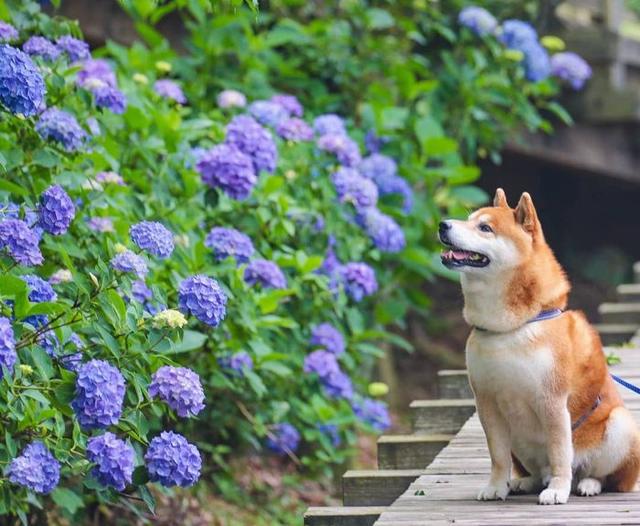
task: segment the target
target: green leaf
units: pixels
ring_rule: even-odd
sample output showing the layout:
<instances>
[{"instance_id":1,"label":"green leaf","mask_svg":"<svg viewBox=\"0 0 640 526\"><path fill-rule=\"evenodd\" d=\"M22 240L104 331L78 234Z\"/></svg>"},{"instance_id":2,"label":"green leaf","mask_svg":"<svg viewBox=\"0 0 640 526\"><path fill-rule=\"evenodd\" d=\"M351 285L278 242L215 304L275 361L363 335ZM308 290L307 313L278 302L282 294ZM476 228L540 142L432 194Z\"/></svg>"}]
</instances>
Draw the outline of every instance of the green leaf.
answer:
<instances>
[{"instance_id":1,"label":"green leaf","mask_svg":"<svg viewBox=\"0 0 640 526\"><path fill-rule=\"evenodd\" d=\"M199 349L203 347L207 339L207 335L199 332L187 329L184 332L182 340L180 343L175 345L172 351L174 353L180 353L187 352Z\"/></svg>"},{"instance_id":2,"label":"green leaf","mask_svg":"<svg viewBox=\"0 0 640 526\"><path fill-rule=\"evenodd\" d=\"M267 389L262 380L257 374L252 371L245 369L244 371L244 375L253 390L259 399L267 393Z\"/></svg>"},{"instance_id":3,"label":"green leaf","mask_svg":"<svg viewBox=\"0 0 640 526\"><path fill-rule=\"evenodd\" d=\"M51 494L53 501L59 506L71 514L75 514L78 509L85 507L82 499L76 492L64 487L57 487Z\"/></svg>"}]
</instances>

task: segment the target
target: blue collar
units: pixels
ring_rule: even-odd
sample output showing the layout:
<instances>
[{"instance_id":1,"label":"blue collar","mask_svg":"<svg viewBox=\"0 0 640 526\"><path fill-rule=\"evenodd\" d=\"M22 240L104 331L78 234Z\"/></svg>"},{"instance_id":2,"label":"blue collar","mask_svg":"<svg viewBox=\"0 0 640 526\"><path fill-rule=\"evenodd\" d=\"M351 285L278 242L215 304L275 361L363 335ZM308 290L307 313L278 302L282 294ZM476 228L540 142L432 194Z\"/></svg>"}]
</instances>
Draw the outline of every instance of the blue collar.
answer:
<instances>
[{"instance_id":1,"label":"blue collar","mask_svg":"<svg viewBox=\"0 0 640 526\"><path fill-rule=\"evenodd\" d=\"M564 311L561 309L555 308L557 309L552 309L544 310L540 311L537 315L526 322L527 324L551 319L558 317L563 314ZM477 326L473 326L476 330L484 332L496 332Z\"/></svg>"}]
</instances>

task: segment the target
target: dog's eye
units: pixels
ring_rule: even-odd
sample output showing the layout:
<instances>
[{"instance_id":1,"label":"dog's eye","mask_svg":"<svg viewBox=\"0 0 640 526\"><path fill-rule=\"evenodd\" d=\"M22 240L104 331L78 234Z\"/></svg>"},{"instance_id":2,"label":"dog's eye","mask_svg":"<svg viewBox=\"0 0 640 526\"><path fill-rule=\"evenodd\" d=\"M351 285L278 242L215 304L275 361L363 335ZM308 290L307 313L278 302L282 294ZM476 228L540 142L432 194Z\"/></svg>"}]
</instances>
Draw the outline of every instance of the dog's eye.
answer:
<instances>
[{"instance_id":1,"label":"dog's eye","mask_svg":"<svg viewBox=\"0 0 640 526\"><path fill-rule=\"evenodd\" d=\"M493 229L489 225L485 223L481 223L478 227L480 231L488 233L493 233Z\"/></svg>"}]
</instances>

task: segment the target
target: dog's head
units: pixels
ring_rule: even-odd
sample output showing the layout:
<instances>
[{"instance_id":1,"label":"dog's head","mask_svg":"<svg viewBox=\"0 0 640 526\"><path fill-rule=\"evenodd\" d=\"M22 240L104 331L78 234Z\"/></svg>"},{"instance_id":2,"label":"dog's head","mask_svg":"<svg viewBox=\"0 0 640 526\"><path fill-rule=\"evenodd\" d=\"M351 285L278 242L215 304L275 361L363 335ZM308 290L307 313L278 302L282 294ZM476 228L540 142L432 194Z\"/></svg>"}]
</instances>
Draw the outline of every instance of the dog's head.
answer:
<instances>
[{"instance_id":1,"label":"dog's head","mask_svg":"<svg viewBox=\"0 0 640 526\"><path fill-rule=\"evenodd\" d=\"M470 215L467 220L443 220L439 226L439 239L446 247L441 257L443 264L449 268L469 273L499 272L516 267L528 259L532 253L535 243L544 242L541 226L531 196L527 193L523 193L515 210L509 207L504 191L500 187L496 192L492 207L481 208Z\"/></svg>"}]
</instances>

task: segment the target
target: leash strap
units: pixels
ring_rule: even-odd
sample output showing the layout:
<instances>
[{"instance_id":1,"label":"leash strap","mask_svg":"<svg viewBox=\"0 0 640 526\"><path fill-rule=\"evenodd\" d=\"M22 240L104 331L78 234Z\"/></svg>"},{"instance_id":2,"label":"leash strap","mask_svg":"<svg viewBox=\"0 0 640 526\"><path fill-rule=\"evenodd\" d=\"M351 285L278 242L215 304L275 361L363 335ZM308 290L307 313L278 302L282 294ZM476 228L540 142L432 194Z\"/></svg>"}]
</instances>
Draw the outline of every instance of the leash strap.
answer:
<instances>
[{"instance_id":1,"label":"leash strap","mask_svg":"<svg viewBox=\"0 0 640 526\"><path fill-rule=\"evenodd\" d=\"M634 385L611 373L611 377L618 383L621 385L637 394L640 394L640 388Z\"/></svg>"},{"instance_id":2,"label":"leash strap","mask_svg":"<svg viewBox=\"0 0 640 526\"><path fill-rule=\"evenodd\" d=\"M602 396L598 395L593 405L588 412L579 417L572 425L572 431L577 430L581 425L585 423L588 418L593 414L600 405L602 401L601 397Z\"/></svg>"}]
</instances>

